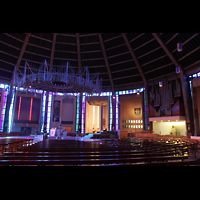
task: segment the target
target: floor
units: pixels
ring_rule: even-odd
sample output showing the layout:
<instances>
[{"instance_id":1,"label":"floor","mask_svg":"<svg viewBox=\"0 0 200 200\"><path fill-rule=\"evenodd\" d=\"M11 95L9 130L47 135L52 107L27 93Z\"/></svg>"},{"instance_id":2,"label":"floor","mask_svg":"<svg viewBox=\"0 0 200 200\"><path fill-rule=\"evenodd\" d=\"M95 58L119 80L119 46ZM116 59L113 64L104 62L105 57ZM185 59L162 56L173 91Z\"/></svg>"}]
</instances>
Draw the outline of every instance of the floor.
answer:
<instances>
[{"instance_id":1,"label":"floor","mask_svg":"<svg viewBox=\"0 0 200 200\"><path fill-rule=\"evenodd\" d=\"M79 137L67 136L66 140L76 140L89 142L98 143L100 143L101 145L102 139L90 139L93 135L94 134L91 134L87 135L83 137ZM31 139L35 139L33 141L33 143L36 143L43 140L43 135L37 135L39 136L31 135L29 136L12 136L4 137L0 137L0 139L13 138ZM196 159L200 159L200 149L199 147L196 153ZM189 155L189 159L193 160L194 159L195 159L194 153L192 151ZM53 138L48 138L51 139L56 139L56 136L55 138L51 137Z\"/></svg>"},{"instance_id":2,"label":"floor","mask_svg":"<svg viewBox=\"0 0 200 200\"><path fill-rule=\"evenodd\" d=\"M14 136L0 137L0 139L13 138L29 139L34 139L33 142L34 143L38 142L43 140L43 135L37 135L39 136L31 135L29 136Z\"/></svg>"},{"instance_id":3,"label":"floor","mask_svg":"<svg viewBox=\"0 0 200 200\"><path fill-rule=\"evenodd\" d=\"M27 136L12 136L4 137L0 137L0 139L13 138L29 139L34 139L33 142L34 143L36 143L43 140L43 135L39 135L35 136L33 133L33 135ZM94 135L92 134L87 134L89 135L85 135L84 137L79 137L67 136L65 140L74 140L85 141L96 142L100 142L103 140L99 139L89 139ZM50 137L47 139L56 139L56 137Z\"/></svg>"}]
</instances>

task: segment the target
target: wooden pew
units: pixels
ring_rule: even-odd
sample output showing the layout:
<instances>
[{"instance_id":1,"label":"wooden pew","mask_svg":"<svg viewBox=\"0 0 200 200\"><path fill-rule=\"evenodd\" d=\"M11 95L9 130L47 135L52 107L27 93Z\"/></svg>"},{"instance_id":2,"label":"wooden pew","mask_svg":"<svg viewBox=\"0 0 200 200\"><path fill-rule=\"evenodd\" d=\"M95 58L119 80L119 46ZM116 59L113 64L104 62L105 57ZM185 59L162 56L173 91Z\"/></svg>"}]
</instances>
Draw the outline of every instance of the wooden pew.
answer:
<instances>
[{"instance_id":1,"label":"wooden pew","mask_svg":"<svg viewBox=\"0 0 200 200\"><path fill-rule=\"evenodd\" d=\"M33 143L33 139L19 139L13 138L15 139L11 139L5 138L7 139L1 139L0 142L1 150L1 154L2 154L8 149L10 151L16 150L16 146L20 146L18 145L23 144L31 145L29 144Z\"/></svg>"},{"instance_id":2,"label":"wooden pew","mask_svg":"<svg viewBox=\"0 0 200 200\"><path fill-rule=\"evenodd\" d=\"M188 158L188 154L186 157L184 154L180 155L176 153L182 150L183 146L177 145L171 145L171 144L163 146L161 145L154 146L150 145L145 146L141 146L141 150L134 150L134 147L124 148L124 147L108 145L103 147L99 144L90 142L71 141L57 140L45 140L31 146L23 146L23 152L18 152L6 153L0 157L0 165L109 165L113 165L118 164L123 165L127 163L131 165L135 163L136 165L140 163L165 162L176 160L184 160Z\"/></svg>"},{"instance_id":3,"label":"wooden pew","mask_svg":"<svg viewBox=\"0 0 200 200\"><path fill-rule=\"evenodd\" d=\"M160 157L153 157L149 158L145 157L133 158L118 158L98 159L100 158L94 159L95 158L89 159L84 159L80 158L72 159L54 159L50 160L50 159L39 158L28 160L28 156L27 159L23 160L19 157L19 159L15 158L11 160L8 160L4 159L0 160L0 165L40 165L38 166L45 165L94 165L99 164L97 165L108 164L116 164L121 163L119 164L128 163L138 163L145 162L143 163L154 162L164 161L166 162L170 160L183 160L189 157L185 156L170 156L162 157L164 156Z\"/></svg>"}]
</instances>

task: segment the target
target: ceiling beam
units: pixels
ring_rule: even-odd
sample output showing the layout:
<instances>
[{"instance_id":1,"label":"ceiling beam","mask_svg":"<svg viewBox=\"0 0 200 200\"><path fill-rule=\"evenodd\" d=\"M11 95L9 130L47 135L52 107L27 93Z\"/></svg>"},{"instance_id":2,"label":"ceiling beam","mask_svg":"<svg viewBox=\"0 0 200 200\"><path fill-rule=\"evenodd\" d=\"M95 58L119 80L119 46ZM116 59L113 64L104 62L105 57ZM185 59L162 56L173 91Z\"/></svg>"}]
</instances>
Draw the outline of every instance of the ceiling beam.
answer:
<instances>
[{"instance_id":1,"label":"ceiling beam","mask_svg":"<svg viewBox=\"0 0 200 200\"><path fill-rule=\"evenodd\" d=\"M105 58L85 58L87 59L82 59L82 61L86 61L97 60L103 60Z\"/></svg>"},{"instance_id":2,"label":"ceiling beam","mask_svg":"<svg viewBox=\"0 0 200 200\"><path fill-rule=\"evenodd\" d=\"M190 110L188 101L189 99L189 94L188 85L187 78L184 71L183 67L181 65L172 54L164 43L160 37L157 33L152 33L152 34L163 49L171 60L176 67L179 66L181 70L180 71L180 76L182 91L184 104L185 112L186 121L187 123L191 123L192 122L192 118ZM191 126L192 127L192 123ZM190 129L192 130L192 128Z\"/></svg>"},{"instance_id":3,"label":"ceiling beam","mask_svg":"<svg viewBox=\"0 0 200 200\"><path fill-rule=\"evenodd\" d=\"M17 47L12 45L0 40L0 44L1 43L8 46L18 50L20 51L20 48Z\"/></svg>"},{"instance_id":4,"label":"ceiling beam","mask_svg":"<svg viewBox=\"0 0 200 200\"><path fill-rule=\"evenodd\" d=\"M53 34L52 47L51 51L50 64L50 72L52 72L53 61L55 48L56 39L57 33L55 33Z\"/></svg>"},{"instance_id":5,"label":"ceiling beam","mask_svg":"<svg viewBox=\"0 0 200 200\"><path fill-rule=\"evenodd\" d=\"M99 44L99 42L90 42L86 43L81 43L82 46L88 45Z\"/></svg>"},{"instance_id":6,"label":"ceiling beam","mask_svg":"<svg viewBox=\"0 0 200 200\"><path fill-rule=\"evenodd\" d=\"M51 43L52 41L48 39L34 35L33 34L30 36L41 40L43 40Z\"/></svg>"},{"instance_id":7,"label":"ceiling beam","mask_svg":"<svg viewBox=\"0 0 200 200\"><path fill-rule=\"evenodd\" d=\"M21 73L19 69L18 69L20 66L21 61L27 45L28 43L29 38L31 35L31 33L26 33L25 40L24 38L23 44L20 51L17 61L15 65L15 68L12 74L12 76L10 84L10 88L12 89L10 89L12 92L13 88L14 76L15 72L14 74L15 69L19 71ZM9 107L10 109L11 99L12 93L11 91L10 94L8 96L6 109L6 113L8 113ZM8 120L8 114L6 117L6 120Z\"/></svg>"},{"instance_id":8,"label":"ceiling beam","mask_svg":"<svg viewBox=\"0 0 200 200\"><path fill-rule=\"evenodd\" d=\"M179 59L178 61L180 61L188 56L196 51L200 49L200 46L198 46L198 47L194 49Z\"/></svg>"},{"instance_id":9,"label":"ceiling beam","mask_svg":"<svg viewBox=\"0 0 200 200\"><path fill-rule=\"evenodd\" d=\"M76 37L75 34L62 33L59 33L57 34L63 36Z\"/></svg>"},{"instance_id":10,"label":"ceiling beam","mask_svg":"<svg viewBox=\"0 0 200 200\"><path fill-rule=\"evenodd\" d=\"M76 33L77 48L77 52L78 62L78 71L80 77L81 74L81 60L80 47L80 34L78 33Z\"/></svg>"},{"instance_id":11,"label":"ceiling beam","mask_svg":"<svg viewBox=\"0 0 200 200\"><path fill-rule=\"evenodd\" d=\"M140 48L155 40L155 38L153 38L148 41L139 46L134 49L134 51L135 51Z\"/></svg>"},{"instance_id":12,"label":"ceiling beam","mask_svg":"<svg viewBox=\"0 0 200 200\"><path fill-rule=\"evenodd\" d=\"M141 65L142 67L156 61L161 59L167 57L166 53L165 55L159 57L149 61Z\"/></svg>"},{"instance_id":13,"label":"ceiling beam","mask_svg":"<svg viewBox=\"0 0 200 200\"><path fill-rule=\"evenodd\" d=\"M169 39L165 44L167 44L176 37L179 33L177 33Z\"/></svg>"},{"instance_id":14,"label":"ceiling beam","mask_svg":"<svg viewBox=\"0 0 200 200\"><path fill-rule=\"evenodd\" d=\"M116 46L112 46L106 49L108 50L106 51L111 50L125 45L127 44L123 43L121 44Z\"/></svg>"},{"instance_id":15,"label":"ceiling beam","mask_svg":"<svg viewBox=\"0 0 200 200\"><path fill-rule=\"evenodd\" d=\"M198 35L200 34L198 33L197 33L193 35L192 36L182 43L182 45L184 45L190 41L191 40ZM171 52L173 53L178 49L176 48Z\"/></svg>"},{"instance_id":16,"label":"ceiling beam","mask_svg":"<svg viewBox=\"0 0 200 200\"><path fill-rule=\"evenodd\" d=\"M133 50L131 46L125 33L121 33L129 50L130 53L133 58L136 65L141 76L144 82L145 81L146 83L146 79L143 72L141 67L139 63Z\"/></svg>"},{"instance_id":17,"label":"ceiling beam","mask_svg":"<svg viewBox=\"0 0 200 200\"><path fill-rule=\"evenodd\" d=\"M134 68L132 68L127 68L123 69L112 71L112 75L114 73L118 73L124 71L129 71L133 69ZM137 67L133 67L135 68Z\"/></svg>"},{"instance_id":18,"label":"ceiling beam","mask_svg":"<svg viewBox=\"0 0 200 200\"><path fill-rule=\"evenodd\" d=\"M80 35L80 37L84 37L97 35L97 33L92 33L90 34L84 34Z\"/></svg>"},{"instance_id":19,"label":"ceiling beam","mask_svg":"<svg viewBox=\"0 0 200 200\"><path fill-rule=\"evenodd\" d=\"M12 38L14 38L14 39L19 41L23 43L23 40L19 39L20 38L14 37L14 36L7 33L2 33Z\"/></svg>"},{"instance_id":20,"label":"ceiling beam","mask_svg":"<svg viewBox=\"0 0 200 200\"><path fill-rule=\"evenodd\" d=\"M0 53L2 53L10 56L16 58L18 58L18 56L16 56L7 52L6 52L2 50L0 50Z\"/></svg>"},{"instance_id":21,"label":"ceiling beam","mask_svg":"<svg viewBox=\"0 0 200 200\"><path fill-rule=\"evenodd\" d=\"M131 40L129 41L132 42L140 37L146 33L141 33L141 34L137 36Z\"/></svg>"},{"instance_id":22,"label":"ceiling beam","mask_svg":"<svg viewBox=\"0 0 200 200\"><path fill-rule=\"evenodd\" d=\"M50 56L48 56L41 54L29 51L25 50L26 53L38 56L45 58L50 59Z\"/></svg>"},{"instance_id":23,"label":"ceiling beam","mask_svg":"<svg viewBox=\"0 0 200 200\"><path fill-rule=\"evenodd\" d=\"M179 64L175 58L171 53L167 47L158 35L157 33L152 33L152 34L163 49L171 60L176 67L178 67L178 66L182 69L181 65L180 67L179 65Z\"/></svg>"},{"instance_id":24,"label":"ceiling beam","mask_svg":"<svg viewBox=\"0 0 200 200\"><path fill-rule=\"evenodd\" d=\"M162 67L157 67L151 70L145 72L144 74L146 74L150 73L154 71L156 71L165 67L167 67L173 64L172 62L165 65L160 66ZM172 72L175 73L175 72L176 71ZM165 73L165 75L166 75L166 74ZM149 78L149 80L150 80L150 79Z\"/></svg>"},{"instance_id":25,"label":"ceiling beam","mask_svg":"<svg viewBox=\"0 0 200 200\"><path fill-rule=\"evenodd\" d=\"M20 53L17 60L16 65L17 69L20 65L20 63L21 61L26 48L29 38L31 34L32 33L27 33L24 40L22 47L20 51Z\"/></svg>"},{"instance_id":26,"label":"ceiling beam","mask_svg":"<svg viewBox=\"0 0 200 200\"><path fill-rule=\"evenodd\" d=\"M35 44L29 43L28 45L36 47L50 51L51 51L51 49L44 46L37 45Z\"/></svg>"},{"instance_id":27,"label":"ceiling beam","mask_svg":"<svg viewBox=\"0 0 200 200\"><path fill-rule=\"evenodd\" d=\"M114 84L110 68L107 55L106 53L104 44L101 33L98 33L100 43L102 51L104 58L108 73L112 89L112 92L114 92Z\"/></svg>"},{"instance_id":28,"label":"ceiling beam","mask_svg":"<svg viewBox=\"0 0 200 200\"><path fill-rule=\"evenodd\" d=\"M134 61L133 57L132 59L122 61L118 62L116 62L109 65L112 66L113 66L125 63L129 62L133 62L131 61L135 62ZM134 66L133 68L135 68Z\"/></svg>"},{"instance_id":29,"label":"ceiling beam","mask_svg":"<svg viewBox=\"0 0 200 200\"><path fill-rule=\"evenodd\" d=\"M125 52L113 55L112 56L108 56L108 58L111 58L120 56L125 54L129 54L129 51L128 51L126 52Z\"/></svg>"},{"instance_id":30,"label":"ceiling beam","mask_svg":"<svg viewBox=\"0 0 200 200\"><path fill-rule=\"evenodd\" d=\"M107 42L121 37L121 35L117 35L119 36L112 37L108 39L104 40L104 42Z\"/></svg>"},{"instance_id":31,"label":"ceiling beam","mask_svg":"<svg viewBox=\"0 0 200 200\"><path fill-rule=\"evenodd\" d=\"M149 51L146 53L138 57L138 59L139 59L157 50L161 48L160 46L156 48L150 51Z\"/></svg>"},{"instance_id":32,"label":"ceiling beam","mask_svg":"<svg viewBox=\"0 0 200 200\"><path fill-rule=\"evenodd\" d=\"M60 44L64 45L62 44L67 45L76 46L78 44L74 43L65 42L61 41L63 42L57 41L56 43Z\"/></svg>"}]
</instances>

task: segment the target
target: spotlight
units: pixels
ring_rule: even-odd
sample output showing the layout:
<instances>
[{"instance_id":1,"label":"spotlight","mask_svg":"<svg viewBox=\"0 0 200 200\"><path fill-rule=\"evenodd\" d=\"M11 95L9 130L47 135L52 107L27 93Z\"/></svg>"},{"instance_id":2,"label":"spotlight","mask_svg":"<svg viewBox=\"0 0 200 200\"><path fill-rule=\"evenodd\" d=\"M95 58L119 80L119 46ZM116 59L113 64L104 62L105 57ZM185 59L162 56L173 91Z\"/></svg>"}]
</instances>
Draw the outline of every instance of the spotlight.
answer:
<instances>
[{"instance_id":1,"label":"spotlight","mask_svg":"<svg viewBox=\"0 0 200 200\"><path fill-rule=\"evenodd\" d=\"M178 65L176 68L176 73L180 73L180 67Z\"/></svg>"},{"instance_id":2,"label":"spotlight","mask_svg":"<svg viewBox=\"0 0 200 200\"><path fill-rule=\"evenodd\" d=\"M182 43L177 43L177 51L179 52L183 50Z\"/></svg>"}]
</instances>

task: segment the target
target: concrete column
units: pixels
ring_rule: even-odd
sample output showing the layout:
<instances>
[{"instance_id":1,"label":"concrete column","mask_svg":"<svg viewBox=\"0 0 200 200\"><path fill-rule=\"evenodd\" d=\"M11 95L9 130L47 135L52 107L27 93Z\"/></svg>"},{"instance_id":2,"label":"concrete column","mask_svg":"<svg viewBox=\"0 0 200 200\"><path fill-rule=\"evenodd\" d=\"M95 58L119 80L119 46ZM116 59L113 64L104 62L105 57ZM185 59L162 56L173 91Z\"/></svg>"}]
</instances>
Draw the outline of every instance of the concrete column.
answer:
<instances>
[{"instance_id":1,"label":"concrete column","mask_svg":"<svg viewBox=\"0 0 200 200\"><path fill-rule=\"evenodd\" d=\"M149 120L149 96L148 85L147 81L144 82L145 92L146 106L147 119L147 123L145 129L146 130L148 130ZM144 107L144 112L145 112L145 108ZM145 113L144 114L145 117Z\"/></svg>"},{"instance_id":2,"label":"concrete column","mask_svg":"<svg viewBox=\"0 0 200 200\"><path fill-rule=\"evenodd\" d=\"M183 99L184 103L185 115L187 128L186 133L189 138L192 135L194 135L194 127L193 114L192 101L190 93L188 78L183 70L180 70L180 74L181 84Z\"/></svg>"},{"instance_id":3,"label":"concrete column","mask_svg":"<svg viewBox=\"0 0 200 200\"><path fill-rule=\"evenodd\" d=\"M200 135L199 126L198 111L197 100L197 96L196 87L193 87L193 81L191 81L192 88L191 86L192 92L192 99L191 97L192 101L193 112L194 124L194 132L195 136L199 136Z\"/></svg>"}]
</instances>

